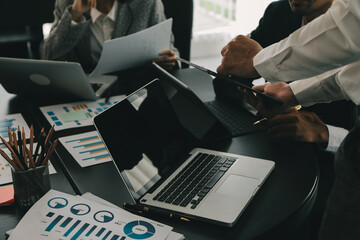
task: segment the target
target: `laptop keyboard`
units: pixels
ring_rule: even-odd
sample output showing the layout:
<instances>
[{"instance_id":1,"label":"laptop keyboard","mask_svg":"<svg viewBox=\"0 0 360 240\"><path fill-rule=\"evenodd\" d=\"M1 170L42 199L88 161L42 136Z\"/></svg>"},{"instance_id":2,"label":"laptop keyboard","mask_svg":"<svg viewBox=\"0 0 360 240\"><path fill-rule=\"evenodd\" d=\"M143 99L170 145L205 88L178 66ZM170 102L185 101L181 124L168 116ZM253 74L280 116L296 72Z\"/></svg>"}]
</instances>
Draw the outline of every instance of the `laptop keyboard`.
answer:
<instances>
[{"instance_id":1,"label":"laptop keyboard","mask_svg":"<svg viewBox=\"0 0 360 240\"><path fill-rule=\"evenodd\" d=\"M212 101L208 102L204 103L217 118L230 132L232 137L238 136L242 135L266 130L266 129L262 124L254 125L253 124L257 119L245 111L242 111L233 109L227 104L217 101Z\"/></svg>"},{"instance_id":2,"label":"laptop keyboard","mask_svg":"<svg viewBox=\"0 0 360 240\"><path fill-rule=\"evenodd\" d=\"M161 190L153 199L160 202L164 202L179 206L186 207L190 204L192 209L195 209L202 200L210 191L236 160L236 158L221 156L217 156L204 153L198 153L195 157L184 169Z\"/></svg>"}]
</instances>

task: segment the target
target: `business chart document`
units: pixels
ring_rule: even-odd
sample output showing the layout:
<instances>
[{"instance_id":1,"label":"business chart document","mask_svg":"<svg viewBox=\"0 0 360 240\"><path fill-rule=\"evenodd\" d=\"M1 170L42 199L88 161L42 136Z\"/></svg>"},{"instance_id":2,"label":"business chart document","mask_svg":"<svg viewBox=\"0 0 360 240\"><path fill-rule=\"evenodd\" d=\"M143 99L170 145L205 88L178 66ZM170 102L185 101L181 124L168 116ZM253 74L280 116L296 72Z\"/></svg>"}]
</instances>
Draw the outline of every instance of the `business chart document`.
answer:
<instances>
[{"instance_id":1,"label":"business chart document","mask_svg":"<svg viewBox=\"0 0 360 240\"><path fill-rule=\"evenodd\" d=\"M86 167L106 162L113 161L97 131L88 132L81 134L73 135L65 137L59 138L59 140L66 149L73 157L81 167Z\"/></svg>"},{"instance_id":2,"label":"business chart document","mask_svg":"<svg viewBox=\"0 0 360 240\"><path fill-rule=\"evenodd\" d=\"M47 194L38 201L25 215L10 235L10 240L27 239L53 239L51 240L69 239L73 240L88 239L125 240L132 239L165 240L172 231L172 227L137 215L132 214L122 209L111 207L95 201L92 201L80 196L74 196L54 190L50 190Z\"/></svg>"},{"instance_id":3,"label":"business chart document","mask_svg":"<svg viewBox=\"0 0 360 240\"><path fill-rule=\"evenodd\" d=\"M171 18L158 24L133 34L126 36L110 40L104 42L102 53L97 65L94 70L89 76L96 76L104 74L123 70L125 69L137 67L145 64L158 56L161 51L170 49L172 30L172 20Z\"/></svg>"},{"instance_id":4,"label":"business chart document","mask_svg":"<svg viewBox=\"0 0 360 240\"><path fill-rule=\"evenodd\" d=\"M22 115L19 113L17 114L12 114L4 116L0 118L0 136L4 138L7 141L9 141L8 133L8 129L13 130L17 130L19 126L21 130L24 127L25 134L27 139L29 138L29 134L30 130Z\"/></svg>"},{"instance_id":5,"label":"business chart document","mask_svg":"<svg viewBox=\"0 0 360 240\"><path fill-rule=\"evenodd\" d=\"M41 112L43 113L45 117L51 125L55 125L54 130L60 130L93 125L92 118L115 104L125 97L125 95L120 95L111 97L108 102L105 103L105 99L100 99L96 101L85 101L63 104L40 107Z\"/></svg>"}]
</instances>

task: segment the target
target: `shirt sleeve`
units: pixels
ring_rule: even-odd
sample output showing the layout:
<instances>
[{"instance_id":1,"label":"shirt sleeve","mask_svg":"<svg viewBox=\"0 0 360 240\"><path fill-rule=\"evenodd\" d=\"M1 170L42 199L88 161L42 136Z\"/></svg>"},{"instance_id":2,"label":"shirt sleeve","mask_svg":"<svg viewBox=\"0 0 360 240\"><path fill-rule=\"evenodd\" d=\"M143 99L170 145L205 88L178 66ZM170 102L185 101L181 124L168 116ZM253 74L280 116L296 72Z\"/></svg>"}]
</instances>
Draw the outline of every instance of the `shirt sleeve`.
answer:
<instances>
[{"instance_id":1,"label":"shirt sleeve","mask_svg":"<svg viewBox=\"0 0 360 240\"><path fill-rule=\"evenodd\" d=\"M287 38L260 51L254 58L254 66L260 75L269 81L292 81L318 75L332 69L357 61L360 56L360 32L358 29L360 25L360 1L356 0L337 0L333 2L332 6L326 13L294 32Z\"/></svg>"},{"instance_id":2,"label":"shirt sleeve","mask_svg":"<svg viewBox=\"0 0 360 240\"><path fill-rule=\"evenodd\" d=\"M332 70L318 76L306 79L295 81L289 84L298 102L303 105L306 106L312 105L316 103L325 103L342 99L349 99L355 103L355 104L360 105L360 86L359 82L360 70L360 61L356 62L337 69Z\"/></svg>"},{"instance_id":3,"label":"shirt sleeve","mask_svg":"<svg viewBox=\"0 0 360 240\"><path fill-rule=\"evenodd\" d=\"M336 152L339 147L341 143L344 139L348 133L349 131L343 128L337 127L330 125L326 125L328 129L329 135L329 139L327 147L325 150L327 151Z\"/></svg>"}]
</instances>

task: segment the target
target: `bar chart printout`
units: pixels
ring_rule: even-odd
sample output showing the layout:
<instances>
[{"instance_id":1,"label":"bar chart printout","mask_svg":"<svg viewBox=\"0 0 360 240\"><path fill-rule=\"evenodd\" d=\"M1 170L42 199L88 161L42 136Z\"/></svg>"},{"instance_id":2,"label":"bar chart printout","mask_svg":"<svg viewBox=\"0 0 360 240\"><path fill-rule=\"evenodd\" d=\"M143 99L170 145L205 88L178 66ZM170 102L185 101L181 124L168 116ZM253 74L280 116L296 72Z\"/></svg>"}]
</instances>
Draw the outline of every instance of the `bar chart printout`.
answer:
<instances>
[{"instance_id":1,"label":"bar chart printout","mask_svg":"<svg viewBox=\"0 0 360 240\"><path fill-rule=\"evenodd\" d=\"M4 138L7 141L9 141L8 133L8 129L13 130L17 130L19 126L21 130L23 126L26 136L26 138L29 138L29 132L30 132L29 128L22 115L19 113L20 114L15 114L7 115L3 117L0 117L0 136Z\"/></svg>"},{"instance_id":2,"label":"bar chart printout","mask_svg":"<svg viewBox=\"0 0 360 240\"><path fill-rule=\"evenodd\" d=\"M112 160L110 155L107 150L103 142L100 137L96 131L92 131L86 133L60 138L59 139L62 144L72 156L78 163L81 167L85 167L101 163L107 162Z\"/></svg>"},{"instance_id":3,"label":"bar chart printout","mask_svg":"<svg viewBox=\"0 0 360 240\"><path fill-rule=\"evenodd\" d=\"M55 130L60 130L79 127L88 126L93 125L92 118L115 104L120 100L124 98L124 95L120 95L111 97L108 102L105 103L105 99L100 99L96 101L86 101L55 105L40 107L41 111L50 124L51 125L55 125Z\"/></svg>"},{"instance_id":4,"label":"bar chart printout","mask_svg":"<svg viewBox=\"0 0 360 240\"><path fill-rule=\"evenodd\" d=\"M166 240L172 229L172 227L130 213L122 209L110 207L87 199L80 196L73 196L53 190L50 190L47 194L36 203L25 215L10 236L9 240L22 239L50 239L54 240L67 239L75 240L86 239L117 240L133 239Z\"/></svg>"}]
</instances>

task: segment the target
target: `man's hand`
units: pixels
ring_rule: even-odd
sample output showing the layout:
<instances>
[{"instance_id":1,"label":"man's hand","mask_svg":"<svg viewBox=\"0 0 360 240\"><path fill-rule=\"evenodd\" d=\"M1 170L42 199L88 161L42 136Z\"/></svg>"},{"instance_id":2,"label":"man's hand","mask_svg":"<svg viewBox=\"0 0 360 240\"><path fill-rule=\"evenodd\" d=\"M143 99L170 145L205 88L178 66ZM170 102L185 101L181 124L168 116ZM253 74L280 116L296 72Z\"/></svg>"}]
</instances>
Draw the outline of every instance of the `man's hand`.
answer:
<instances>
[{"instance_id":1,"label":"man's hand","mask_svg":"<svg viewBox=\"0 0 360 240\"><path fill-rule=\"evenodd\" d=\"M268 133L274 137L284 139L289 139L302 142L327 143L329 139L329 135L327 127L324 123L315 113L303 111L298 111L294 108L290 108L282 113L274 117L268 121Z\"/></svg>"},{"instance_id":2,"label":"man's hand","mask_svg":"<svg viewBox=\"0 0 360 240\"><path fill-rule=\"evenodd\" d=\"M92 8L96 8L97 0L74 0L74 2L71 9L72 20L76 22L78 22L78 21L82 15L84 13L88 11Z\"/></svg>"},{"instance_id":3,"label":"man's hand","mask_svg":"<svg viewBox=\"0 0 360 240\"><path fill-rule=\"evenodd\" d=\"M292 91L289 84L288 84L284 82L277 82L272 84L268 83L262 85L254 86L253 89L264 93L265 94L272 96L277 99L285 103L286 106L294 106L299 104Z\"/></svg>"},{"instance_id":4,"label":"man's hand","mask_svg":"<svg viewBox=\"0 0 360 240\"><path fill-rule=\"evenodd\" d=\"M177 62L175 55L175 53L171 50L164 50L159 53L159 58L154 59L155 64L156 63L166 70L172 70L175 66Z\"/></svg>"},{"instance_id":5,"label":"man's hand","mask_svg":"<svg viewBox=\"0 0 360 240\"><path fill-rule=\"evenodd\" d=\"M260 77L253 65L253 59L256 54L262 50L262 47L257 42L246 36L240 35L231 41L222 49L221 54L223 57L221 65L217 68L217 72L223 75L232 75L240 77L249 78L253 78Z\"/></svg>"}]
</instances>

